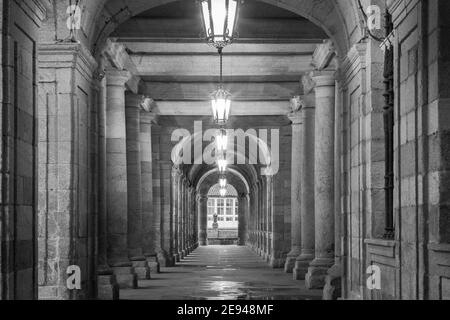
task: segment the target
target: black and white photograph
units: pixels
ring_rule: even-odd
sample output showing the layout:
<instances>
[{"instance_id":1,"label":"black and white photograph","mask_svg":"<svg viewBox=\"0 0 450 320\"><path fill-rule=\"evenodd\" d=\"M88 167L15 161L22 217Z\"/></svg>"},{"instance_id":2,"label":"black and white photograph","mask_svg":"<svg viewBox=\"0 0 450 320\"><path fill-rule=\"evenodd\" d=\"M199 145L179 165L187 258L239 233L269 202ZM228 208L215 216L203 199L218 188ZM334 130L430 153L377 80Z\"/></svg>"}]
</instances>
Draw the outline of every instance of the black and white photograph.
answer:
<instances>
[{"instance_id":1,"label":"black and white photograph","mask_svg":"<svg viewBox=\"0 0 450 320\"><path fill-rule=\"evenodd\" d=\"M120 306L126 301L140 301L143 310L160 310L157 319L274 318L313 303L316 311L351 301L450 300L450 0L0 0L1 21L0 76L0 301L0 310L12 300L38 300L50 312L52 301L95 301Z\"/></svg>"}]
</instances>

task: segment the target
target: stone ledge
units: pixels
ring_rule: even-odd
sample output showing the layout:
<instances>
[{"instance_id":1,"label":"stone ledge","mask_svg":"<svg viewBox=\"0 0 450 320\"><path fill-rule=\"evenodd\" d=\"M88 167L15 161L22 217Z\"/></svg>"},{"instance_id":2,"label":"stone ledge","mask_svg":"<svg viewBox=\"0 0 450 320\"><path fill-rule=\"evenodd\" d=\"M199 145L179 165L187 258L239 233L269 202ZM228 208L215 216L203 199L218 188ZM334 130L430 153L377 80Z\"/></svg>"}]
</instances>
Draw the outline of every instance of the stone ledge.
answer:
<instances>
[{"instance_id":1,"label":"stone ledge","mask_svg":"<svg viewBox=\"0 0 450 320\"><path fill-rule=\"evenodd\" d=\"M450 254L450 244L443 244L431 243L429 244L428 245L428 249L433 251L438 252L446 253Z\"/></svg>"},{"instance_id":2,"label":"stone ledge","mask_svg":"<svg viewBox=\"0 0 450 320\"><path fill-rule=\"evenodd\" d=\"M397 246L397 242L396 241L380 239L367 239L363 242L367 245L368 253L380 256L382 256L390 258L395 258L395 251Z\"/></svg>"}]
</instances>

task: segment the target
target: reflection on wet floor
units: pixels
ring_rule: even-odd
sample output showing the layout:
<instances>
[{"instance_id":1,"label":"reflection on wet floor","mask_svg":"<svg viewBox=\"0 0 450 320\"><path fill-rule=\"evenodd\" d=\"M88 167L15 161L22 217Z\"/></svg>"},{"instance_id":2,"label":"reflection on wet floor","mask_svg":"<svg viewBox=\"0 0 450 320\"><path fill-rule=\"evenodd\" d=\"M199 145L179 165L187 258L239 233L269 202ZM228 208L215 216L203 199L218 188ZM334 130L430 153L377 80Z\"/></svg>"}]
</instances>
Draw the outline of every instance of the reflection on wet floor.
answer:
<instances>
[{"instance_id":1,"label":"reflection on wet floor","mask_svg":"<svg viewBox=\"0 0 450 320\"><path fill-rule=\"evenodd\" d=\"M301 300L320 299L322 292L318 290L305 290L304 281L292 281L292 274L285 274L282 269L272 269L258 256L246 247L230 246L209 246L199 248L179 263L174 268L161 268L162 274L152 274L152 280L139 281L139 289L133 290L121 290L121 299L158 300Z\"/></svg>"}]
</instances>

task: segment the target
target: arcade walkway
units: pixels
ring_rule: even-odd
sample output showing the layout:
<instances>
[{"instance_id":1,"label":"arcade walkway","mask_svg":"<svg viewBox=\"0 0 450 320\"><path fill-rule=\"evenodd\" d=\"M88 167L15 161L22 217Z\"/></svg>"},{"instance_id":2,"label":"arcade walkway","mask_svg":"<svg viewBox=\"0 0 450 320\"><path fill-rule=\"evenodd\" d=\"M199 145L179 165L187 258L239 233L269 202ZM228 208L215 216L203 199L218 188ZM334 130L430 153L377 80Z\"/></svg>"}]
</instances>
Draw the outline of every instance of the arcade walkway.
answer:
<instances>
[{"instance_id":1,"label":"arcade walkway","mask_svg":"<svg viewBox=\"0 0 450 320\"><path fill-rule=\"evenodd\" d=\"M208 246L199 248L173 268L162 268L160 274L152 274L152 280L139 281L139 288L135 290L129 289L120 291L121 299L131 300L201 300L208 299L223 300L227 299L252 300L292 300L321 299L322 290L306 290L303 281L292 281L292 274L285 274L282 269L271 269L263 260L247 247L229 246Z\"/></svg>"}]
</instances>

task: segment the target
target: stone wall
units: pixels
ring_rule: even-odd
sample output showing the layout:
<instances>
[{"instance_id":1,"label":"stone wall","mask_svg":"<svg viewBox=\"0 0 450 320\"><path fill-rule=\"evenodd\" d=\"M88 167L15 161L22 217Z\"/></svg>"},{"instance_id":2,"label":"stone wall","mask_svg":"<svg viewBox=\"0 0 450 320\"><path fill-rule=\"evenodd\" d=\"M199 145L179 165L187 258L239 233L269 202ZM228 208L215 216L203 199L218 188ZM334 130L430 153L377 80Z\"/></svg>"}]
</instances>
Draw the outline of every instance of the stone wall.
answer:
<instances>
[{"instance_id":1,"label":"stone wall","mask_svg":"<svg viewBox=\"0 0 450 320\"><path fill-rule=\"evenodd\" d=\"M27 0L25 1L0 1L2 40L2 86L0 90L2 109L0 121L2 133L1 148L1 157L0 246L0 299L32 299L37 297L37 272L36 268L38 256L37 247L37 160L38 156L37 143L37 83L38 79L36 66L38 30L41 23L45 16L45 9L40 1Z\"/></svg>"}]
</instances>

